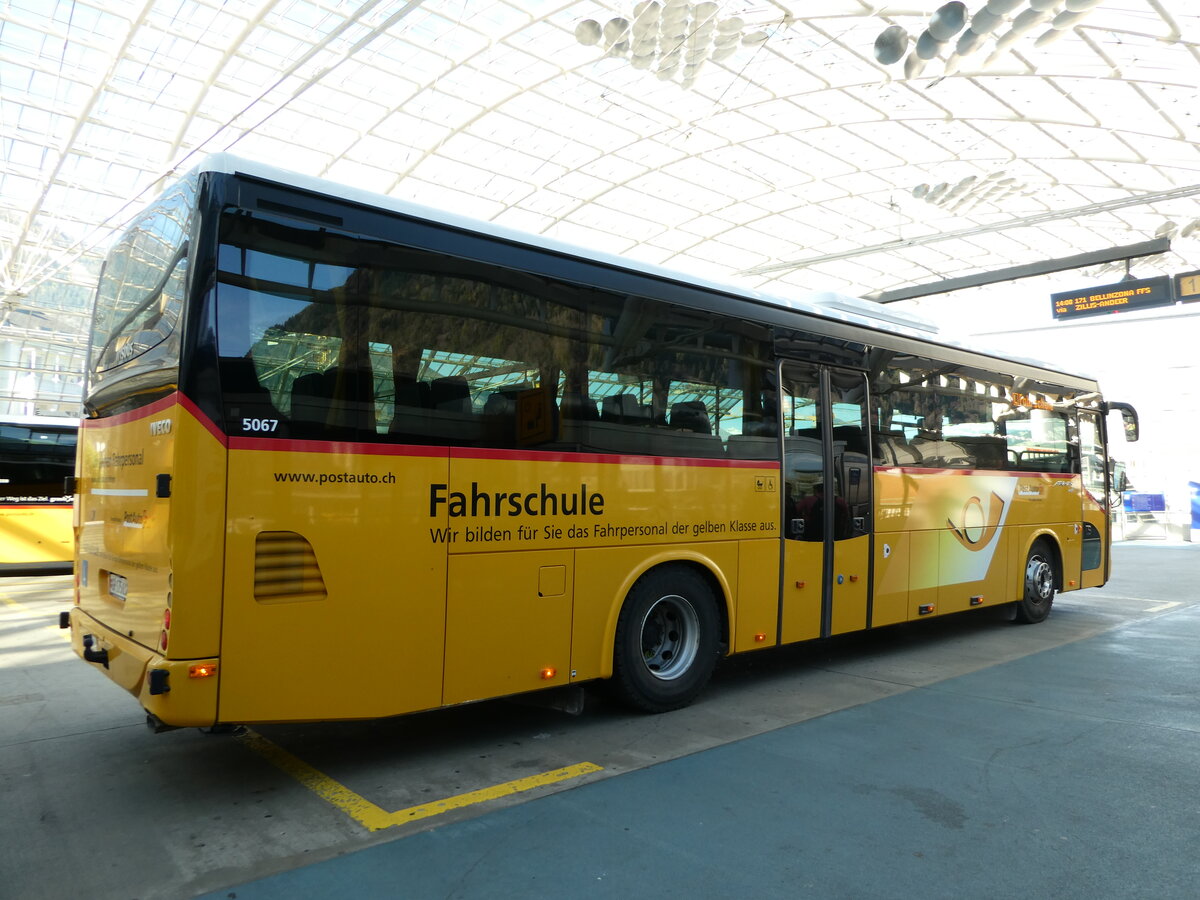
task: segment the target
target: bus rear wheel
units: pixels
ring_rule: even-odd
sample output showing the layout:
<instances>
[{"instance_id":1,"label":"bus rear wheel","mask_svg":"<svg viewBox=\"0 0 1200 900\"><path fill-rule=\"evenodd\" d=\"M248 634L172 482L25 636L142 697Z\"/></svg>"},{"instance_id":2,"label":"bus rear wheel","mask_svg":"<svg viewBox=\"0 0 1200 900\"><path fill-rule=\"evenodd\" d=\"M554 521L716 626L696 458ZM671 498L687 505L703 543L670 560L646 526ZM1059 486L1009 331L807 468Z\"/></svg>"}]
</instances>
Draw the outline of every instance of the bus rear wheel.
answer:
<instances>
[{"instance_id":1,"label":"bus rear wheel","mask_svg":"<svg viewBox=\"0 0 1200 900\"><path fill-rule=\"evenodd\" d=\"M628 595L620 613L615 636L613 684L618 695L624 702L640 710L656 713L680 708L692 702L710 678L717 660L719 641L719 618L712 590L699 574L685 567L670 566L649 571L637 581Z\"/></svg>"},{"instance_id":2,"label":"bus rear wheel","mask_svg":"<svg viewBox=\"0 0 1200 900\"><path fill-rule=\"evenodd\" d=\"M1031 624L1043 622L1050 613L1055 594L1056 575L1054 565L1054 556L1048 544L1043 540L1037 540L1030 549L1024 573L1024 584L1023 597L1016 605L1016 622Z\"/></svg>"}]
</instances>

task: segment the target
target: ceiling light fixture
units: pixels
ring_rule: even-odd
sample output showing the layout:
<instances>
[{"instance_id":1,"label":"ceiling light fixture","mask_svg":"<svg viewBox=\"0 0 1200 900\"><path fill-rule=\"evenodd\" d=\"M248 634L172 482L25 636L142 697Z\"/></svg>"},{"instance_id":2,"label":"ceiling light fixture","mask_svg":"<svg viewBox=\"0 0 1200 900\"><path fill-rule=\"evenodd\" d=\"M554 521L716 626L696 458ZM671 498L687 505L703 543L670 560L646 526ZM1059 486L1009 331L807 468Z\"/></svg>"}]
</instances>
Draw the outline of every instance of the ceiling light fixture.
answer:
<instances>
[{"instance_id":1,"label":"ceiling light fixture","mask_svg":"<svg viewBox=\"0 0 1200 900\"><path fill-rule=\"evenodd\" d=\"M1051 27L1036 39L1033 46L1042 47L1057 40L1080 25L1103 0L988 0L971 15L964 3L956 1L940 6L931 16L927 28L916 38L915 47L904 60L905 78L919 77L929 61L939 57L957 35L957 40L945 59L943 76L953 75L961 68L964 58L976 52L990 40L994 40L992 51L982 66L986 68L998 61L1032 31L1049 22ZM875 40L874 57L882 66L892 65L903 58L910 42L909 34L898 24L885 29ZM1016 12L1023 4L1027 8Z\"/></svg>"},{"instance_id":2,"label":"ceiling light fixture","mask_svg":"<svg viewBox=\"0 0 1200 900\"><path fill-rule=\"evenodd\" d=\"M1003 171L998 171L981 178L974 175L966 176L951 186L947 181L933 186L925 183L914 186L912 196L955 214L965 213L981 202L988 202L998 205L1003 201L1018 195L1028 196L1032 192L1029 185Z\"/></svg>"},{"instance_id":3,"label":"ceiling light fixture","mask_svg":"<svg viewBox=\"0 0 1200 900\"><path fill-rule=\"evenodd\" d=\"M1200 238L1200 217L1181 226L1171 219L1165 220L1154 232L1156 237L1171 239L1183 239Z\"/></svg>"},{"instance_id":4,"label":"ceiling light fixture","mask_svg":"<svg viewBox=\"0 0 1200 900\"><path fill-rule=\"evenodd\" d=\"M575 36L578 43L585 46L603 45L607 56L627 59L634 68L651 72L662 81L672 81L686 88L692 87L703 66L710 61L719 62L732 56L742 46L757 46L768 39L769 34L757 26L749 25L739 16L719 17L720 5L710 0L694 3L683 0L646 0L635 4L631 18L617 16L603 23L590 19L582 21L576 26Z\"/></svg>"}]
</instances>

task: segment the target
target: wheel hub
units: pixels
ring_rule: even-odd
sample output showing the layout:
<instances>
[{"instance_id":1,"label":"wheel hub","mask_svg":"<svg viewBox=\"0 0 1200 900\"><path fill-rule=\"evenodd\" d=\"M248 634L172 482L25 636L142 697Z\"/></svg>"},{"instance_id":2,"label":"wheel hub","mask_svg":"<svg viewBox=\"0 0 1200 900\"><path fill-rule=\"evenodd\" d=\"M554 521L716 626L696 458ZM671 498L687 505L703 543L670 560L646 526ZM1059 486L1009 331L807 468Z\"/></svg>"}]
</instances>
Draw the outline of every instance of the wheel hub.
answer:
<instances>
[{"instance_id":1,"label":"wheel hub","mask_svg":"<svg viewBox=\"0 0 1200 900\"><path fill-rule=\"evenodd\" d=\"M1029 561L1026 572L1026 582L1027 590L1031 597L1039 602L1045 602L1052 597L1054 589L1054 580L1052 567L1046 560L1039 556L1032 556Z\"/></svg>"},{"instance_id":2,"label":"wheel hub","mask_svg":"<svg viewBox=\"0 0 1200 900\"><path fill-rule=\"evenodd\" d=\"M677 678L689 669L696 655L699 644L700 625L697 611L687 599L677 595L669 595L659 599L648 609L641 626L641 644L643 661L652 676L661 680L671 680Z\"/></svg>"}]
</instances>

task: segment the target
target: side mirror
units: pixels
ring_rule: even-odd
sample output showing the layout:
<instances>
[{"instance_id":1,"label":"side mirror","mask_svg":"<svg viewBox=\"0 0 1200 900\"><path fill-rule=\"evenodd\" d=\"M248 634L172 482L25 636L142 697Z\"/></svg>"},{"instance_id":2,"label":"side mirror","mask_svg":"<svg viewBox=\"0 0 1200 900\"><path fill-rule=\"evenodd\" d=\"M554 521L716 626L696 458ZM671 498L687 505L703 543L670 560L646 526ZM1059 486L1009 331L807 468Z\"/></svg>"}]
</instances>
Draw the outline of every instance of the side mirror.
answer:
<instances>
[{"instance_id":1,"label":"side mirror","mask_svg":"<svg viewBox=\"0 0 1200 900\"><path fill-rule=\"evenodd\" d=\"M1114 493L1122 493L1127 489L1128 481L1125 469L1125 464L1120 462L1114 462L1111 477L1112 483L1111 488Z\"/></svg>"},{"instance_id":2,"label":"side mirror","mask_svg":"<svg viewBox=\"0 0 1200 900\"><path fill-rule=\"evenodd\" d=\"M1139 424L1136 412L1130 408L1121 411L1126 440L1128 442L1136 442L1139 437Z\"/></svg>"},{"instance_id":3,"label":"side mirror","mask_svg":"<svg viewBox=\"0 0 1200 900\"><path fill-rule=\"evenodd\" d=\"M1105 404L1105 411L1117 410L1121 413L1125 435L1125 441L1130 442L1136 442L1139 437L1139 425L1137 412L1131 405L1124 403L1110 402Z\"/></svg>"}]
</instances>

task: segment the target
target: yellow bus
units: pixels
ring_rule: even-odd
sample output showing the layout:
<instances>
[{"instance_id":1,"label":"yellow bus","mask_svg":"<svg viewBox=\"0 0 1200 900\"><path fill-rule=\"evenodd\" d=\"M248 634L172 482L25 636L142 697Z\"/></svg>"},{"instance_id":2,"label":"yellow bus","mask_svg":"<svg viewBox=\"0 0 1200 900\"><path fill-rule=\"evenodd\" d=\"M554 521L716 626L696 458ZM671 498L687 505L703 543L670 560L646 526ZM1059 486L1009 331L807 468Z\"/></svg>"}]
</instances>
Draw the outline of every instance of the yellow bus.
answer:
<instances>
[{"instance_id":1,"label":"yellow bus","mask_svg":"<svg viewBox=\"0 0 1200 900\"><path fill-rule=\"evenodd\" d=\"M60 417L11 415L0 417L0 573L70 572L74 553L74 539L72 529L72 497L66 490L66 480L74 474L78 423L74 420Z\"/></svg>"},{"instance_id":2,"label":"yellow bus","mask_svg":"<svg viewBox=\"0 0 1200 900\"><path fill-rule=\"evenodd\" d=\"M92 336L76 495L77 597L64 621L79 655L138 698L156 727L381 717L605 679L633 707L662 712L693 701L722 657L986 606L1006 605L1021 622L1044 619L1056 593L1105 583L1109 554L1106 406L1093 379L970 349L875 305L836 297L770 298L224 157L217 157L167 191L112 248L100 280Z\"/></svg>"}]
</instances>

